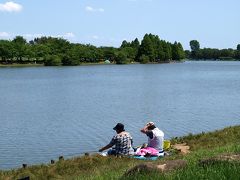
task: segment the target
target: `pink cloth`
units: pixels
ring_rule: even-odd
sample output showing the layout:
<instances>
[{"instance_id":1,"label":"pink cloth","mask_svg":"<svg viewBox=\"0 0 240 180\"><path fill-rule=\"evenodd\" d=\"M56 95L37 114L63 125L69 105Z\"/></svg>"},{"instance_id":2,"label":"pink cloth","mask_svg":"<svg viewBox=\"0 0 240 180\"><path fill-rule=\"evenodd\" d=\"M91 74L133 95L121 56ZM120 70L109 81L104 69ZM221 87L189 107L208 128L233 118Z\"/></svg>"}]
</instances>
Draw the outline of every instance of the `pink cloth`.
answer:
<instances>
[{"instance_id":1,"label":"pink cloth","mask_svg":"<svg viewBox=\"0 0 240 180\"><path fill-rule=\"evenodd\" d=\"M158 156L159 153L158 150L155 149L151 147L148 147L140 149L137 153L136 151L136 155L142 156L146 156L144 155L148 154L155 156Z\"/></svg>"}]
</instances>

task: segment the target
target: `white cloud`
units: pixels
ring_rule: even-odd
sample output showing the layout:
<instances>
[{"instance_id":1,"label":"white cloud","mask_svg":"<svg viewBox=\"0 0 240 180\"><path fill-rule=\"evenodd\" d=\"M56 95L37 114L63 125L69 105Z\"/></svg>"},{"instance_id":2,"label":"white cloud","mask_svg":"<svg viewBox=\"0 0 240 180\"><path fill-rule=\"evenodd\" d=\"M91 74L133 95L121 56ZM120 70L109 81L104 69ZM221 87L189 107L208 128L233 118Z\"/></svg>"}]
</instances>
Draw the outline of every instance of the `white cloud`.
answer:
<instances>
[{"instance_id":1,"label":"white cloud","mask_svg":"<svg viewBox=\"0 0 240 180\"><path fill-rule=\"evenodd\" d=\"M33 38L45 36L42 34L24 34L23 37L29 38Z\"/></svg>"},{"instance_id":2,"label":"white cloud","mask_svg":"<svg viewBox=\"0 0 240 180\"><path fill-rule=\"evenodd\" d=\"M15 3L11 1L7 2L3 4L0 4L0 11L7 12L19 12L23 9L22 5Z\"/></svg>"},{"instance_id":3,"label":"white cloud","mask_svg":"<svg viewBox=\"0 0 240 180\"><path fill-rule=\"evenodd\" d=\"M74 33L70 32L65 33L61 34L53 35L55 34L43 34L37 33L33 34L29 33L23 34L11 34L7 32L0 32L0 39L12 39L17 36L22 36L26 39L29 40L33 40L34 38L49 37L61 38L71 40L69 41L75 40L75 36L76 37Z\"/></svg>"},{"instance_id":4,"label":"white cloud","mask_svg":"<svg viewBox=\"0 0 240 180\"><path fill-rule=\"evenodd\" d=\"M85 9L87 12L103 12L106 11L102 8L94 8L90 6L86 6Z\"/></svg>"},{"instance_id":5,"label":"white cloud","mask_svg":"<svg viewBox=\"0 0 240 180\"><path fill-rule=\"evenodd\" d=\"M74 38L75 37L74 33L70 32L66 32L68 33L55 35L40 34L28 34L30 33L26 34L23 34L23 37L28 38L33 38L47 36L45 37L51 36L51 37L66 38Z\"/></svg>"},{"instance_id":6,"label":"white cloud","mask_svg":"<svg viewBox=\"0 0 240 180\"><path fill-rule=\"evenodd\" d=\"M93 12L94 10L92 7L88 6L86 7L85 8L86 11L90 11Z\"/></svg>"},{"instance_id":7,"label":"white cloud","mask_svg":"<svg viewBox=\"0 0 240 180\"><path fill-rule=\"evenodd\" d=\"M0 32L0 38L5 38L10 37L10 34L6 32Z\"/></svg>"},{"instance_id":8,"label":"white cloud","mask_svg":"<svg viewBox=\"0 0 240 180\"><path fill-rule=\"evenodd\" d=\"M74 33L70 32L69 32L65 34L64 37L69 38L74 38L75 37Z\"/></svg>"},{"instance_id":9,"label":"white cloud","mask_svg":"<svg viewBox=\"0 0 240 180\"><path fill-rule=\"evenodd\" d=\"M99 36L95 35L91 37L94 39L99 39Z\"/></svg>"}]
</instances>

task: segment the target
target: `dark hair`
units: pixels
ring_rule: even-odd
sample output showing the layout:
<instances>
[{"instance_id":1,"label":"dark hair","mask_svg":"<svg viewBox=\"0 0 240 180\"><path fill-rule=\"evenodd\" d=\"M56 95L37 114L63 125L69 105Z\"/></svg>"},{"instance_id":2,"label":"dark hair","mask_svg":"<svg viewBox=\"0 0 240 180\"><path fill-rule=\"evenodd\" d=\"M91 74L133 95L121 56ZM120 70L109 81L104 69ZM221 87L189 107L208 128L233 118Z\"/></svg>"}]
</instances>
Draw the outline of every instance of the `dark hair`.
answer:
<instances>
[{"instance_id":1,"label":"dark hair","mask_svg":"<svg viewBox=\"0 0 240 180\"><path fill-rule=\"evenodd\" d=\"M148 127L148 130L152 130L157 127L154 125L152 125Z\"/></svg>"}]
</instances>

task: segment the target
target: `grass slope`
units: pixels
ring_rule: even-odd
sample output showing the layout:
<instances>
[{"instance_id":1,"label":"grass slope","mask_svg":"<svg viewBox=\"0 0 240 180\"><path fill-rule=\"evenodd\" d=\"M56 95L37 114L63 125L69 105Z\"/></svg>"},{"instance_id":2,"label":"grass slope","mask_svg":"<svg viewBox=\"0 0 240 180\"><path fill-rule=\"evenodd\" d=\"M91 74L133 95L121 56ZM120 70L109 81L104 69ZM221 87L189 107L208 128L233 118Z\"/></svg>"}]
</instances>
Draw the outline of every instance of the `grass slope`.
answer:
<instances>
[{"instance_id":1,"label":"grass slope","mask_svg":"<svg viewBox=\"0 0 240 180\"><path fill-rule=\"evenodd\" d=\"M240 179L240 162L224 162L204 167L199 165L199 160L204 158L211 157L224 153L240 153L240 126L235 126L213 132L194 135L189 135L184 137L172 139L172 143L186 142L191 148L191 153L185 156L177 154L162 158L153 163L159 163L171 159L183 159L187 160L188 164L186 168L163 174L158 172L143 172L127 177L123 177L123 175L127 170L144 161L128 158L102 157L98 155L79 157L68 160L59 161L53 165L30 166L25 169L21 169L6 171L0 171L0 178L5 180L22 178L28 176L32 179L46 180L47 179L170 179L192 179L234 179Z\"/></svg>"}]
</instances>

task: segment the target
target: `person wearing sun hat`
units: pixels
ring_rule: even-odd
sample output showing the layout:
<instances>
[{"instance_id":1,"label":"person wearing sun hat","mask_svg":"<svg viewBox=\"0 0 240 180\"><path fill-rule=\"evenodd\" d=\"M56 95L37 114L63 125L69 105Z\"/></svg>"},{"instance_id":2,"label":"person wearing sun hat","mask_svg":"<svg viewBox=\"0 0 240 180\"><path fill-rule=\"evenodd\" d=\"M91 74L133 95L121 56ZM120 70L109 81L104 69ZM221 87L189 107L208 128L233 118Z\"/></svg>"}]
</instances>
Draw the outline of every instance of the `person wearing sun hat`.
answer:
<instances>
[{"instance_id":1,"label":"person wearing sun hat","mask_svg":"<svg viewBox=\"0 0 240 180\"><path fill-rule=\"evenodd\" d=\"M114 136L113 137L109 144L105 146L100 149L99 148L99 152L101 152L110 148L113 146L114 146L114 148L109 150L108 153L108 155L129 155L132 148L133 139L132 138L130 134L131 133L126 132L122 123L119 123L112 129L115 130L117 134Z\"/></svg>"},{"instance_id":2,"label":"person wearing sun hat","mask_svg":"<svg viewBox=\"0 0 240 180\"><path fill-rule=\"evenodd\" d=\"M148 122L140 131L148 136L148 142L147 147L151 147L159 151L159 153L163 153L163 149L164 135L163 131L162 131L158 128L155 126L154 122Z\"/></svg>"}]
</instances>

